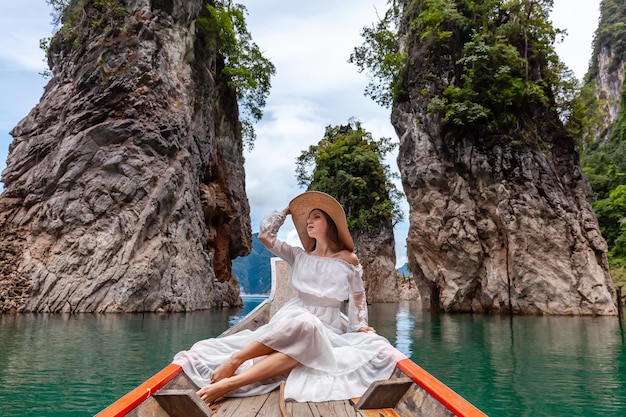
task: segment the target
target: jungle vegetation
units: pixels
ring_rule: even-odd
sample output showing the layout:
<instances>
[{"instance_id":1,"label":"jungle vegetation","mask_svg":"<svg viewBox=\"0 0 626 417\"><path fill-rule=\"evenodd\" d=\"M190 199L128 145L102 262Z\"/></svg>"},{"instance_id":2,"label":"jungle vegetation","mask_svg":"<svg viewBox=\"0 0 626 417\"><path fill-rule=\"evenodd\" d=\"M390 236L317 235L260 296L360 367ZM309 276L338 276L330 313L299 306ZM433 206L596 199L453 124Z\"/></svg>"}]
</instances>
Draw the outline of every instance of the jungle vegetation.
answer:
<instances>
[{"instance_id":1,"label":"jungle vegetation","mask_svg":"<svg viewBox=\"0 0 626 417\"><path fill-rule=\"evenodd\" d=\"M386 226L392 226L402 219L402 213L399 207L399 202L403 195L391 180L395 177L388 165L384 164L384 158L387 153L393 150L396 145L392 143L390 138L374 139L371 133L367 132L358 121L352 120L345 126L328 126L323 137L317 145L313 145L301 153L296 162L298 183L310 190L325 192L335 197L345 209L349 229L357 232L370 233L379 231Z\"/></svg>"},{"instance_id":2,"label":"jungle vegetation","mask_svg":"<svg viewBox=\"0 0 626 417\"><path fill-rule=\"evenodd\" d=\"M420 63L430 59L429 51L451 55L455 73L451 83L437 92L423 87L420 99L426 100L428 112L440 118L443 132L454 139L455 133L484 137L493 136L499 141L517 144L541 145L541 132L560 126L537 125L539 114L556 115L568 134L577 140L582 165L593 190L591 201L599 221L601 231L609 246L608 256L614 281L620 286L626 283L626 87L622 93L619 117L614 126L602 126L603 109L606 103L596 95L597 61L601 48L610 47L613 53L608 71L622 71L626 52L626 5L624 0L602 0L600 24L595 35L591 64L582 84L560 60L553 46L566 36L566 32L553 27L550 18L553 0L388 0L388 9L378 22L362 30L363 44L354 49L349 60L371 78L365 93L379 104L387 106L408 100L406 86L421 76L428 82L436 80L440 74L415 74L407 81L408 69L418 66L417 57L407 54L412 41L419 43L423 52ZM401 37L398 30L402 27L409 36ZM609 140L600 141L601 134Z\"/></svg>"},{"instance_id":3,"label":"jungle vegetation","mask_svg":"<svg viewBox=\"0 0 626 417\"><path fill-rule=\"evenodd\" d=\"M559 59L552 45L565 33L552 26L549 17L553 0L487 0L483 1L461 0L390 0L388 12L373 27L363 29L364 44L353 50L350 60L362 71L366 71L372 78L365 92L379 104L401 103L407 99L406 86L412 84L422 87L421 97L428 102L427 110L442 121L442 130L451 137L460 132L467 136L497 137L501 140L534 143L541 140L541 136L530 134L538 129L536 124L552 120L542 115L553 115L566 103L563 99L571 85L573 75ZM453 66L454 74L436 74L437 66L433 61L449 55ZM451 82L438 88L432 88L433 82L446 76ZM407 35L399 36L397 31L401 26ZM405 77L412 70L410 80Z\"/></svg>"},{"instance_id":4,"label":"jungle vegetation","mask_svg":"<svg viewBox=\"0 0 626 417\"><path fill-rule=\"evenodd\" d=\"M275 66L262 53L247 28L245 17L247 13L246 7L230 0L214 0L207 3L206 8L197 19L197 35L215 50L223 63L217 67L221 76L227 78L227 83L236 93L240 109L239 117L244 144L252 148L255 138L254 123L261 119L271 85L271 78L275 73ZM58 29L57 36L62 36L65 41L71 41L76 49L84 46L80 43L87 38L88 33L81 36L79 31L84 30L91 32L105 33L123 30L123 19L127 17L128 11L122 0L46 0L52 11L52 24ZM40 40L40 47L48 54L52 37ZM50 78L51 72L47 71L43 75ZM92 8L96 11L89 14L87 8Z\"/></svg>"},{"instance_id":5,"label":"jungle vegetation","mask_svg":"<svg viewBox=\"0 0 626 417\"><path fill-rule=\"evenodd\" d=\"M596 94L596 82L599 75L598 59L601 49L608 48L612 53L612 57L607 66L607 71L626 74L624 66L626 50L626 5L624 0L603 0L601 4L600 23L595 34L593 54L589 70L586 76L578 98L580 107L586 110L587 118L587 129L582 132L580 145L581 153L581 165L588 178L593 191L592 204L599 221L602 234L609 247L608 256L613 279L618 286L626 285L626 82L622 88L617 119L611 126L604 126L602 122L603 113L610 103Z\"/></svg>"}]
</instances>

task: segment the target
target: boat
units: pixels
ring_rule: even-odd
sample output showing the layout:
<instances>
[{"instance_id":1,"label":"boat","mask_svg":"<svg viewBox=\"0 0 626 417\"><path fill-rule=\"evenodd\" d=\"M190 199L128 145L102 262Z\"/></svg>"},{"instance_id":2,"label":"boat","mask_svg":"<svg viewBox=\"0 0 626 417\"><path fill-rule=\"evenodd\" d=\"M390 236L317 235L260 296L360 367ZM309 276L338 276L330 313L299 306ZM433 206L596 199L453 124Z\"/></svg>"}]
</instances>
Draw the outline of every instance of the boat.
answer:
<instances>
[{"instance_id":1,"label":"boat","mask_svg":"<svg viewBox=\"0 0 626 417\"><path fill-rule=\"evenodd\" d=\"M410 359L404 359L397 363L395 371L389 379L373 383L362 397L342 401L304 402L284 401L282 386L267 394L242 398L224 398L209 408L196 393L198 388L177 364L170 364L99 413L94 417L226 417L230 416L245 417L319 417L323 416L364 417L422 416L427 417L487 417L484 413ZM246 329L253 330L266 323L283 304L294 296L290 281L290 266L278 258L271 258L272 283L270 295L239 322L224 332L220 337Z\"/></svg>"}]
</instances>

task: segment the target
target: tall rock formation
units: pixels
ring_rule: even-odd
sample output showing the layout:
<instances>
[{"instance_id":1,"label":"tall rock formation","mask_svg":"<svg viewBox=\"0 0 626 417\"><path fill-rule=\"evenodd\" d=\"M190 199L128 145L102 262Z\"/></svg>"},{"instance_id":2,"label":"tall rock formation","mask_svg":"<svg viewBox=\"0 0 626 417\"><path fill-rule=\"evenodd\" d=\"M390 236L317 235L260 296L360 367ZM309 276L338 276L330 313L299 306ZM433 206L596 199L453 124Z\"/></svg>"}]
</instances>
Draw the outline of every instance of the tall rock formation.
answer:
<instances>
[{"instance_id":1,"label":"tall rock formation","mask_svg":"<svg viewBox=\"0 0 626 417\"><path fill-rule=\"evenodd\" d=\"M595 34L592 59L589 70L585 78L587 86L592 88L595 98L592 102L585 104L598 107L589 113L597 118L591 130L592 137L585 138L585 142L604 144L608 141L614 126L618 119L624 84L624 65L626 61L626 46L623 40L624 36L624 7L619 0L602 0L601 5L601 12L599 26Z\"/></svg>"},{"instance_id":2,"label":"tall rock formation","mask_svg":"<svg viewBox=\"0 0 626 417\"><path fill-rule=\"evenodd\" d=\"M302 153L298 159L296 172L301 185L305 185L309 191L319 191L328 193L337 199L345 211L349 228L355 245L355 250L363 269L363 280L368 302L394 302L400 299L415 299L417 294L410 294L400 285L401 281L395 267L395 261L393 222L398 210L394 199L397 194L397 189L390 181L387 167L383 162L385 155L389 151L388 139L382 138L377 140L365 130L359 121L353 120L346 125L328 126L323 137L318 143Z\"/></svg>"},{"instance_id":3,"label":"tall rock formation","mask_svg":"<svg viewBox=\"0 0 626 417\"><path fill-rule=\"evenodd\" d=\"M382 303L397 302L401 300L415 300L419 298L417 288L409 281L401 279L395 267L396 260L393 228L390 221L386 226L381 228L377 233L352 233L355 242L356 252L363 267L363 278L367 301L373 303Z\"/></svg>"},{"instance_id":4,"label":"tall rock formation","mask_svg":"<svg viewBox=\"0 0 626 417\"><path fill-rule=\"evenodd\" d=\"M220 72L224 63L199 32L196 19L206 12L203 0L175 1L135 0L126 2L71 2L79 9L54 38L49 50L49 62L53 75L39 103L11 132L14 138L2 179L6 189L0 197L0 311L41 312L101 312L186 311L240 303L239 286L231 271L231 259L251 252L251 238L236 97Z\"/></svg>"},{"instance_id":5,"label":"tall rock formation","mask_svg":"<svg viewBox=\"0 0 626 417\"><path fill-rule=\"evenodd\" d=\"M595 92L598 108L599 125L594 130L594 141L602 143L607 142L610 131L609 127L613 125L618 119L624 81L624 69L625 57L622 55L616 55L610 43L597 43L598 52L593 65L596 69L591 74L591 81L595 83Z\"/></svg>"},{"instance_id":6,"label":"tall rock formation","mask_svg":"<svg viewBox=\"0 0 626 417\"><path fill-rule=\"evenodd\" d=\"M408 53L410 62L403 77L404 98L393 105L392 122L400 138L398 162L405 193L410 207L407 252L411 272L417 283L424 305L434 310L488 313L590 315L612 315L617 313L614 293L606 256L607 246L599 231L597 220L588 201L589 187L582 173L573 139L565 134L556 114L542 109L526 114L525 122L536 129L526 135L537 139L528 142L504 141L485 135L464 134L462 128L452 137L444 127L441 118L429 108L432 97L441 97L444 89L460 80L462 67L458 62L463 42L452 21L441 23L437 30L449 30L451 35L429 44L427 35L420 37L411 21L421 12L422 2L404 2L415 7L406 11L400 33ZM538 76L538 61L530 61L526 75Z\"/></svg>"}]
</instances>

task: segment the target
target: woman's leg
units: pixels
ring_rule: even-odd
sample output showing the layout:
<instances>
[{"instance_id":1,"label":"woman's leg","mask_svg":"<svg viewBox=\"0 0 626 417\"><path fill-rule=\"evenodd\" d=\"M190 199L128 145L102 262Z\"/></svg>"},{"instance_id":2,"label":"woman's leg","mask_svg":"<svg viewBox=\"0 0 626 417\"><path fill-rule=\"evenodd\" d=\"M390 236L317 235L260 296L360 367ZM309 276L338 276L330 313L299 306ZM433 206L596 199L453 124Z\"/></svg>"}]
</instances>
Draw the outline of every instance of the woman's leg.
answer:
<instances>
[{"instance_id":1,"label":"woman's leg","mask_svg":"<svg viewBox=\"0 0 626 417\"><path fill-rule=\"evenodd\" d=\"M276 351L265 345L255 341L251 343L243 349L235 353L214 371L211 378L211 384L215 383L225 378L231 377L234 374L238 367L246 361L254 358L271 354Z\"/></svg>"},{"instance_id":2,"label":"woman's leg","mask_svg":"<svg viewBox=\"0 0 626 417\"><path fill-rule=\"evenodd\" d=\"M197 393L205 403L210 404L225 394L243 386L256 382L272 378L286 373L292 370L298 363L298 361L280 352L273 351L271 353L248 369L239 374L223 378L200 389ZM259 345L268 347L259 343Z\"/></svg>"}]
</instances>

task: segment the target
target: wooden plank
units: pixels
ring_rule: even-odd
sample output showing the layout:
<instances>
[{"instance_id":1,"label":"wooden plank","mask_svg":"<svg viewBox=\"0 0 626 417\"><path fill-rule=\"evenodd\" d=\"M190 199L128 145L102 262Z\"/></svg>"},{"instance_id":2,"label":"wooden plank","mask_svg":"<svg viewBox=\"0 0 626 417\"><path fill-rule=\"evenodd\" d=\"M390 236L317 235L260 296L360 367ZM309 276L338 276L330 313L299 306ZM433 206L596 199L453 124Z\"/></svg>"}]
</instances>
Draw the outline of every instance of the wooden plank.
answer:
<instances>
[{"instance_id":1,"label":"wooden plank","mask_svg":"<svg viewBox=\"0 0 626 417\"><path fill-rule=\"evenodd\" d=\"M343 400L339 401L330 401L331 405L335 411L337 416L356 417L358 416L357 412L354 407L350 400Z\"/></svg>"},{"instance_id":2,"label":"wooden plank","mask_svg":"<svg viewBox=\"0 0 626 417\"><path fill-rule=\"evenodd\" d=\"M150 396L140 404L140 406L136 407L128 412L124 417L170 417L168 413L164 410L154 397Z\"/></svg>"},{"instance_id":3,"label":"wooden plank","mask_svg":"<svg viewBox=\"0 0 626 417\"><path fill-rule=\"evenodd\" d=\"M281 417L281 413L279 405L280 399L279 390L274 390L268 395L267 400L259 410L258 413L259 416L268 417Z\"/></svg>"},{"instance_id":4,"label":"wooden plank","mask_svg":"<svg viewBox=\"0 0 626 417\"><path fill-rule=\"evenodd\" d=\"M184 373L186 372L181 372L176 375L173 379L166 383L161 389L186 389L193 390L197 392L200 388L193 382L189 376Z\"/></svg>"},{"instance_id":5,"label":"wooden plank","mask_svg":"<svg viewBox=\"0 0 626 417\"><path fill-rule=\"evenodd\" d=\"M265 395L257 396L241 398L239 406L236 413L231 416L244 417L254 417L258 416L260 410L267 400L267 394Z\"/></svg>"},{"instance_id":6,"label":"wooden plank","mask_svg":"<svg viewBox=\"0 0 626 417\"><path fill-rule=\"evenodd\" d=\"M178 365L170 364L169 365L121 398L100 412L94 417L122 417L163 386L181 372L182 368Z\"/></svg>"},{"instance_id":7,"label":"wooden plank","mask_svg":"<svg viewBox=\"0 0 626 417\"><path fill-rule=\"evenodd\" d=\"M350 417L356 417L358 416L357 412L352 405L348 399L343 401L330 401L315 403L309 403L314 416L319 416Z\"/></svg>"},{"instance_id":8,"label":"wooden plank","mask_svg":"<svg viewBox=\"0 0 626 417\"><path fill-rule=\"evenodd\" d=\"M378 381L374 382L366 391L355 406L358 409L377 409L394 408L407 391L410 386L414 383L413 380L407 377L408 378L401 378Z\"/></svg>"},{"instance_id":9,"label":"wooden plank","mask_svg":"<svg viewBox=\"0 0 626 417\"><path fill-rule=\"evenodd\" d=\"M453 412L457 417L486 417L488 416L478 409L466 400L409 359L405 359L397 362L397 368L408 376L426 391L437 401Z\"/></svg>"},{"instance_id":10,"label":"wooden plank","mask_svg":"<svg viewBox=\"0 0 626 417\"><path fill-rule=\"evenodd\" d=\"M248 399L246 398L227 398L210 407L214 412L214 417L229 417L238 415L237 411L242 404Z\"/></svg>"},{"instance_id":11,"label":"wooden plank","mask_svg":"<svg viewBox=\"0 0 626 417\"><path fill-rule=\"evenodd\" d=\"M309 404L311 410L314 417L319 417L331 415L330 412L329 407L323 403L318 403L311 402L307 403Z\"/></svg>"},{"instance_id":12,"label":"wooden plank","mask_svg":"<svg viewBox=\"0 0 626 417\"><path fill-rule=\"evenodd\" d=\"M310 404L307 402L303 402L287 401L286 404L288 415L296 417L316 417L312 412Z\"/></svg>"},{"instance_id":13,"label":"wooden plank","mask_svg":"<svg viewBox=\"0 0 626 417\"><path fill-rule=\"evenodd\" d=\"M359 416L366 417L400 417L394 409L390 408L383 409L365 409L359 410Z\"/></svg>"},{"instance_id":14,"label":"wooden plank","mask_svg":"<svg viewBox=\"0 0 626 417\"><path fill-rule=\"evenodd\" d=\"M195 390L189 389L168 389L170 390L163 389L152 395L170 417L209 417L213 415L211 409L200 399Z\"/></svg>"},{"instance_id":15,"label":"wooden plank","mask_svg":"<svg viewBox=\"0 0 626 417\"><path fill-rule=\"evenodd\" d=\"M226 416L230 417L234 416L241 417L255 417L259 415L259 412L267 401L270 394L266 394L262 395L239 398L228 398L219 403L214 417ZM231 402L233 406L230 406Z\"/></svg>"}]
</instances>

